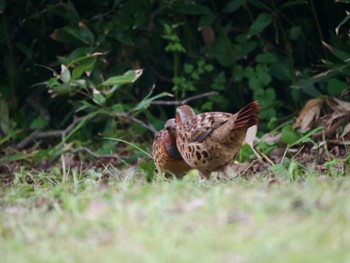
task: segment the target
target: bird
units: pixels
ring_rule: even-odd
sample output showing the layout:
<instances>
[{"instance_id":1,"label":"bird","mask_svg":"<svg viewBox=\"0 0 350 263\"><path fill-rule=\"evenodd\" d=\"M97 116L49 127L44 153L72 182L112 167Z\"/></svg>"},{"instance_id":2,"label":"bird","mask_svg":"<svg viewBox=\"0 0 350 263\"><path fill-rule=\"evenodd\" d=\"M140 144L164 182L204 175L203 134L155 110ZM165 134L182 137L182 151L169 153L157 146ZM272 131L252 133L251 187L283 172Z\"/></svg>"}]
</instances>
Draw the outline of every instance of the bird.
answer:
<instances>
[{"instance_id":1,"label":"bird","mask_svg":"<svg viewBox=\"0 0 350 263\"><path fill-rule=\"evenodd\" d=\"M255 101L250 103L234 114L223 112L207 112L196 115L191 107L187 105L181 105L176 110L176 128L174 125L170 126L164 125L171 137L176 138L176 144L179 152L188 165L199 171L202 177L209 178L210 174L215 171L221 172L224 171L228 164L232 163L244 142L247 130L250 127L258 124L259 118L258 114L259 110L259 103Z\"/></svg>"},{"instance_id":2,"label":"bird","mask_svg":"<svg viewBox=\"0 0 350 263\"><path fill-rule=\"evenodd\" d=\"M183 159L177 147L176 142L176 137L173 137L169 130L174 130L177 124L175 118L173 118L168 120L165 124L165 128L159 131L155 136L152 147L152 154L155 164L159 171L163 172L166 178L174 176L177 178L181 178L185 176L188 171L192 169Z\"/></svg>"}]
</instances>

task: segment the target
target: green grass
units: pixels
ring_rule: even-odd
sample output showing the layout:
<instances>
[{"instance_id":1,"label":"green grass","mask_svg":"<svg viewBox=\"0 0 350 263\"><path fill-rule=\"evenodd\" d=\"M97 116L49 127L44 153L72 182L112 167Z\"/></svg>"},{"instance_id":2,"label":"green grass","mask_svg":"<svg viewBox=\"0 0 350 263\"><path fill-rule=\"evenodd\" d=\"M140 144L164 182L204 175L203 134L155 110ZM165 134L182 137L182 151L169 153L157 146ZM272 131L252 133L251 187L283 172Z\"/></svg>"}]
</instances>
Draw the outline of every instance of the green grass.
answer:
<instances>
[{"instance_id":1,"label":"green grass","mask_svg":"<svg viewBox=\"0 0 350 263\"><path fill-rule=\"evenodd\" d=\"M312 174L303 182L291 182L285 179L278 179L278 183L271 183L271 179L263 176L248 180L241 178L229 181L201 181L194 177L168 181L160 179L148 184L140 175L135 174L126 178L113 177L108 183L99 183L94 179L99 173L87 172L80 174L72 170L64 180L58 175L48 174L33 175L34 183L30 184L24 182L25 171L15 179L14 185L1 188L0 198L1 215L0 220L0 251L2 263L15 262L202 262L350 262L350 204L349 200L350 184L350 177L318 177Z\"/></svg>"}]
</instances>

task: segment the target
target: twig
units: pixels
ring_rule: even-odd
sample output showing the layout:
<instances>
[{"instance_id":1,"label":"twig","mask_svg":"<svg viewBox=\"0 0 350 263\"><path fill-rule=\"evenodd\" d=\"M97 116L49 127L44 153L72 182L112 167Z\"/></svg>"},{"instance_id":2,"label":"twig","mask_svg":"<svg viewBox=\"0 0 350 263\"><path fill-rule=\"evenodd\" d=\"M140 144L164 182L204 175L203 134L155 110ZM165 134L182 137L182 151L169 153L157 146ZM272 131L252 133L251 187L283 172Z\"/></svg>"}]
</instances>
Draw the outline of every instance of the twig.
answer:
<instances>
[{"instance_id":1,"label":"twig","mask_svg":"<svg viewBox=\"0 0 350 263\"><path fill-rule=\"evenodd\" d=\"M218 95L218 92L212 91L213 92L208 92L201 94L190 97L179 101L170 101L160 100L152 101L151 104L154 105L179 105L186 104L190 101L205 97L209 96Z\"/></svg>"},{"instance_id":2,"label":"twig","mask_svg":"<svg viewBox=\"0 0 350 263\"><path fill-rule=\"evenodd\" d=\"M129 115L133 113L130 110L129 112L121 113L115 113L113 114L115 117L122 118L129 120L131 120L140 125L144 127L153 133L157 133L157 131L150 123L146 123L139 119L135 117Z\"/></svg>"},{"instance_id":3,"label":"twig","mask_svg":"<svg viewBox=\"0 0 350 263\"><path fill-rule=\"evenodd\" d=\"M73 153L81 151L84 151L96 158L118 158L115 155L111 154L98 154L94 152L90 149L86 147L81 147L77 148L72 151Z\"/></svg>"},{"instance_id":4,"label":"twig","mask_svg":"<svg viewBox=\"0 0 350 263\"><path fill-rule=\"evenodd\" d=\"M137 123L149 130L155 134L156 132L157 134L157 130L150 124L148 124L139 119L135 118L136 117L131 117L131 121L132 120Z\"/></svg>"},{"instance_id":5,"label":"twig","mask_svg":"<svg viewBox=\"0 0 350 263\"><path fill-rule=\"evenodd\" d=\"M78 124L86 117L78 117L74 116L72 123L62 130L52 131L43 131L37 130L33 132L27 137L17 144L15 146L16 149L19 150L23 149L29 144L33 141L37 139L42 139L56 137L60 137L64 138L66 135L68 133Z\"/></svg>"}]
</instances>

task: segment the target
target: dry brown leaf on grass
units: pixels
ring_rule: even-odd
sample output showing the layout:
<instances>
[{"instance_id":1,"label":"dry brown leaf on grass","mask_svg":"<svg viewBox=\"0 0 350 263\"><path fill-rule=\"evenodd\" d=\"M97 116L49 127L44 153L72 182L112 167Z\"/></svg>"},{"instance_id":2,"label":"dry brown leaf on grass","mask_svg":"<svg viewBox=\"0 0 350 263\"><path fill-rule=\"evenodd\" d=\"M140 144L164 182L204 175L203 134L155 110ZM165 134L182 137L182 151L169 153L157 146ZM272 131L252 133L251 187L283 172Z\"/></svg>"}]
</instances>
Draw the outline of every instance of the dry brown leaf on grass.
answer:
<instances>
[{"instance_id":1,"label":"dry brown leaf on grass","mask_svg":"<svg viewBox=\"0 0 350 263\"><path fill-rule=\"evenodd\" d=\"M346 112L350 113L350 102L345 102L347 101L340 100L336 98L331 98L333 99L327 99L327 103L334 111L341 112Z\"/></svg>"},{"instance_id":2,"label":"dry brown leaf on grass","mask_svg":"<svg viewBox=\"0 0 350 263\"><path fill-rule=\"evenodd\" d=\"M252 150L256 156L259 160L260 161L262 161L262 157L260 155L254 148L254 141L256 137L257 131L257 125L254 125L247 129L245 140L244 143L249 145Z\"/></svg>"},{"instance_id":3,"label":"dry brown leaf on grass","mask_svg":"<svg viewBox=\"0 0 350 263\"><path fill-rule=\"evenodd\" d=\"M256 138L257 130L257 125L254 125L247 129L245 140L244 143L247 144L251 146L253 146L255 138Z\"/></svg>"},{"instance_id":4,"label":"dry brown leaf on grass","mask_svg":"<svg viewBox=\"0 0 350 263\"><path fill-rule=\"evenodd\" d=\"M262 141L268 144L276 144L281 142L281 138L282 136L281 132L271 132L266 134L261 138L260 142L261 141Z\"/></svg>"},{"instance_id":5,"label":"dry brown leaf on grass","mask_svg":"<svg viewBox=\"0 0 350 263\"><path fill-rule=\"evenodd\" d=\"M325 97L321 97L316 99L312 99L308 101L300 112L298 117L293 125L293 129L298 129L298 127L300 131L307 131L311 129L316 121L319 119L321 110L323 105L325 101Z\"/></svg>"},{"instance_id":6,"label":"dry brown leaf on grass","mask_svg":"<svg viewBox=\"0 0 350 263\"><path fill-rule=\"evenodd\" d=\"M341 138L345 138L350 137L350 123L348 123L344 128L344 129L340 137Z\"/></svg>"},{"instance_id":7,"label":"dry brown leaf on grass","mask_svg":"<svg viewBox=\"0 0 350 263\"><path fill-rule=\"evenodd\" d=\"M347 113L343 112L334 111L333 113L327 116L328 117L326 121L327 130L329 130L335 121L347 115Z\"/></svg>"},{"instance_id":8,"label":"dry brown leaf on grass","mask_svg":"<svg viewBox=\"0 0 350 263\"><path fill-rule=\"evenodd\" d=\"M338 129L343 126L347 127L350 121L350 103L336 98L331 98L333 99L327 99L327 103L329 106L333 111L333 113L329 115L329 118L327 119L326 126L327 127L326 132L326 136L330 136L337 132ZM349 131L348 132L347 130L345 134L345 129L344 127L343 135L342 133L341 137L346 135Z\"/></svg>"}]
</instances>

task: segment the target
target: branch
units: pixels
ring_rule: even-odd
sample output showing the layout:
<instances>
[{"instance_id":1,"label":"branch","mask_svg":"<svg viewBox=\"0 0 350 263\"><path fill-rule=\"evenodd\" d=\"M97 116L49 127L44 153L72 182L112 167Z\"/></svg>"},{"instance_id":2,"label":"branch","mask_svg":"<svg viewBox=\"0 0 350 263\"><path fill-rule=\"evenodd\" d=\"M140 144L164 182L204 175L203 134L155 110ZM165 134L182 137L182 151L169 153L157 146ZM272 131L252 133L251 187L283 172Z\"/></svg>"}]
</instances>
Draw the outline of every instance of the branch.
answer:
<instances>
[{"instance_id":1,"label":"branch","mask_svg":"<svg viewBox=\"0 0 350 263\"><path fill-rule=\"evenodd\" d=\"M162 100L152 101L151 104L154 105L181 105L186 104L190 101L205 97L216 95L218 95L218 92L212 91L213 92L208 92L201 94L190 97L179 101L166 101Z\"/></svg>"},{"instance_id":2,"label":"branch","mask_svg":"<svg viewBox=\"0 0 350 263\"><path fill-rule=\"evenodd\" d=\"M129 115L133 114L132 113L132 111L128 111L130 112L116 113L114 113L113 116L118 117L116 118L131 120L147 129L153 133L157 133L157 131L150 123L146 123L139 119L135 117Z\"/></svg>"},{"instance_id":3,"label":"branch","mask_svg":"<svg viewBox=\"0 0 350 263\"><path fill-rule=\"evenodd\" d=\"M156 132L157 134L157 131L150 123L148 124L139 119L135 118L136 117L131 117L131 121L132 120L137 123L149 130L155 134Z\"/></svg>"},{"instance_id":4,"label":"branch","mask_svg":"<svg viewBox=\"0 0 350 263\"><path fill-rule=\"evenodd\" d=\"M43 131L37 130L33 132L27 137L17 144L16 143L15 147L18 151L23 149L29 144L33 141L37 139L42 139L56 137L60 137L64 138L66 135L68 133L78 124L83 120L84 120L84 117L78 117L74 116L74 118L71 124L67 126L64 130L50 131Z\"/></svg>"},{"instance_id":5,"label":"branch","mask_svg":"<svg viewBox=\"0 0 350 263\"><path fill-rule=\"evenodd\" d=\"M86 147L81 147L77 148L71 151L74 153L82 151L84 151L96 158L118 158L115 155L111 154L98 154L94 152L90 149Z\"/></svg>"}]
</instances>

